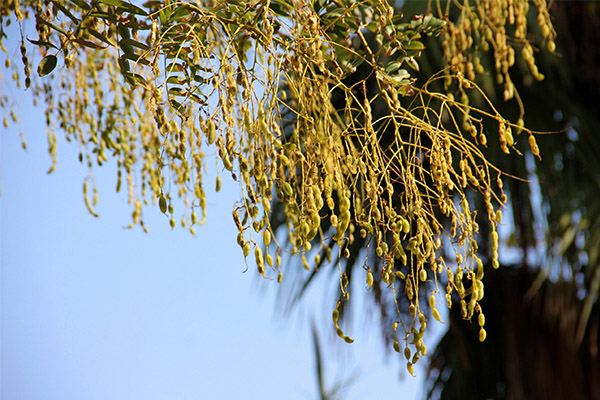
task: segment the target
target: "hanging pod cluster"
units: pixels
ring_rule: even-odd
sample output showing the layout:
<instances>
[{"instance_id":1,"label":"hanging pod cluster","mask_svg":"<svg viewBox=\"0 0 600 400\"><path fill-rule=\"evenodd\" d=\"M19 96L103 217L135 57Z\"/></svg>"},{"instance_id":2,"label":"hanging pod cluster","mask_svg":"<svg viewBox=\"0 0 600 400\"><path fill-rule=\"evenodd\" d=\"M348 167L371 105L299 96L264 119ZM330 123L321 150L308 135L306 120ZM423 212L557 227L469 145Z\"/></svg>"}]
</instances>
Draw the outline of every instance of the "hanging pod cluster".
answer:
<instances>
[{"instance_id":1,"label":"hanging pod cluster","mask_svg":"<svg viewBox=\"0 0 600 400\"><path fill-rule=\"evenodd\" d=\"M519 48L534 77L541 79L527 35L528 2L493 2L476 0L458 8L459 18L443 17L454 12L450 2L431 2L440 15L401 16L385 1L326 1L304 2L289 0L171 2L149 1L138 7L122 0L74 1L11 0L0 6L3 27L13 20L34 19L38 39L29 41L40 53L37 78L30 74L33 58L26 56L25 31L20 34L25 85L45 104L50 153L55 158L57 129L80 148L79 160L91 171L83 188L91 214L97 199L88 200L88 181L93 182L92 169L116 159L118 192L124 180L132 209L132 226L144 226L143 211L151 202L168 217L171 228L179 223L192 231L205 220L206 198L203 176L206 151L217 156L216 192L221 188L221 173L229 174L240 186L242 195L231 213L238 232L237 240L246 258L252 251L259 274L283 280L282 255L297 253L308 271L326 261L342 263L359 236L368 250L364 263L367 287L380 286L388 289L395 302L402 295L410 305L403 313L399 306L393 348L400 353L402 341L409 370L427 351L423 341L428 313L441 322L435 299L443 294L449 308L455 293L466 319L477 313L481 340L485 340L484 317L479 302L483 296L483 265L477 243L479 227L473 199L483 198L492 240L491 264L498 268L498 227L506 197L502 190L502 173L487 162L483 150L489 142L481 120L490 118L499 124L498 146L506 153L516 145L514 136L527 131L531 153L540 156L534 135L525 129L522 116L512 123L501 116L476 82L485 69L480 58L491 51L498 83L504 85L504 100L518 98L509 74ZM449 67L420 84L415 83L425 35L440 38ZM554 33L544 0L536 0L539 24L549 51L554 51ZM341 296L332 317L340 338L352 342L338 324L340 305L349 299L349 277L340 270L339 281ZM274 211L284 218L287 236L280 235L272 225ZM480 94L486 107L475 108L469 104L469 92ZM0 104L11 116L13 104L3 95ZM18 84L21 74L19 68L7 61ZM427 283L428 301L419 300ZM369 254L379 263L368 267ZM448 90L435 91L439 83ZM182 202L184 211L175 213Z\"/></svg>"}]
</instances>

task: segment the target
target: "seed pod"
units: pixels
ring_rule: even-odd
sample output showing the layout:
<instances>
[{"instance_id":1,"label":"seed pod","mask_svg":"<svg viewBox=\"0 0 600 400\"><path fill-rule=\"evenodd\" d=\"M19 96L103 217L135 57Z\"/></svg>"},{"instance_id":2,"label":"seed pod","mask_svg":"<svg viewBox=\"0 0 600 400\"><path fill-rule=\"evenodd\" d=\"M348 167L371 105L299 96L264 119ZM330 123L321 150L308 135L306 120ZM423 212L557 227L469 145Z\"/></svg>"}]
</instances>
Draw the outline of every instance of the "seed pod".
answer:
<instances>
[{"instance_id":1,"label":"seed pod","mask_svg":"<svg viewBox=\"0 0 600 400\"><path fill-rule=\"evenodd\" d=\"M486 330L482 327L479 332L479 341L481 342L485 341L487 335Z\"/></svg>"},{"instance_id":2,"label":"seed pod","mask_svg":"<svg viewBox=\"0 0 600 400\"><path fill-rule=\"evenodd\" d=\"M409 347L407 345L404 350L404 354L406 359L409 360L411 356L411 351Z\"/></svg>"},{"instance_id":3,"label":"seed pod","mask_svg":"<svg viewBox=\"0 0 600 400\"><path fill-rule=\"evenodd\" d=\"M176 223L175 219L172 217L170 220L170 227L173 229L175 227Z\"/></svg>"},{"instance_id":4,"label":"seed pod","mask_svg":"<svg viewBox=\"0 0 600 400\"><path fill-rule=\"evenodd\" d=\"M478 323L482 328L485 324L485 317L483 313L480 313L478 317Z\"/></svg>"},{"instance_id":5,"label":"seed pod","mask_svg":"<svg viewBox=\"0 0 600 400\"><path fill-rule=\"evenodd\" d=\"M332 318L335 325L337 325L339 317L339 312L337 308L333 311L332 316Z\"/></svg>"},{"instance_id":6,"label":"seed pod","mask_svg":"<svg viewBox=\"0 0 600 400\"><path fill-rule=\"evenodd\" d=\"M396 352L400 352L400 345L398 341L396 340L394 340L393 345L393 347Z\"/></svg>"},{"instance_id":7,"label":"seed pod","mask_svg":"<svg viewBox=\"0 0 600 400\"><path fill-rule=\"evenodd\" d=\"M210 144L214 143L214 142L216 138L216 128L215 123L211 120L209 120L207 124L208 124L208 143Z\"/></svg>"},{"instance_id":8,"label":"seed pod","mask_svg":"<svg viewBox=\"0 0 600 400\"><path fill-rule=\"evenodd\" d=\"M251 246L250 242L246 242L243 246L243 251L244 257L247 257L249 254L251 247Z\"/></svg>"},{"instance_id":9,"label":"seed pod","mask_svg":"<svg viewBox=\"0 0 600 400\"><path fill-rule=\"evenodd\" d=\"M267 246L271 243L271 234L269 230L268 229L265 229L264 233L263 231L263 241L266 247Z\"/></svg>"},{"instance_id":10,"label":"seed pod","mask_svg":"<svg viewBox=\"0 0 600 400\"><path fill-rule=\"evenodd\" d=\"M410 374L414 376L414 371L413 364L410 362L408 362L407 365L407 370L409 373Z\"/></svg>"},{"instance_id":11,"label":"seed pod","mask_svg":"<svg viewBox=\"0 0 600 400\"><path fill-rule=\"evenodd\" d=\"M348 343L350 344L354 342L354 339L350 337L346 336L345 335L343 339L347 342L345 343Z\"/></svg>"},{"instance_id":12,"label":"seed pod","mask_svg":"<svg viewBox=\"0 0 600 400\"><path fill-rule=\"evenodd\" d=\"M368 288L371 288L373 286L374 280L373 274L371 270L369 269L367 273L367 284Z\"/></svg>"},{"instance_id":13,"label":"seed pod","mask_svg":"<svg viewBox=\"0 0 600 400\"><path fill-rule=\"evenodd\" d=\"M439 313L437 309L435 308L432 309L432 314L435 319L439 322L441 322L441 318Z\"/></svg>"},{"instance_id":14,"label":"seed pod","mask_svg":"<svg viewBox=\"0 0 600 400\"><path fill-rule=\"evenodd\" d=\"M194 224L196 223L197 219L197 214L194 210L191 214L191 223Z\"/></svg>"},{"instance_id":15,"label":"seed pod","mask_svg":"<svg viewBox=\"0 0 600 400\"><path fill-rule=\"evenodd\" d=\"M536 140L534 136L532 135L530 135L528 141L529 139L529 144L533 155L539 157L539 148L536 142Z\"/></svg>"},{"instance_id":16,"label":"seed pod","mask_svg":"<svg viewBox=\"0 0 600 400\"><path fill-rule=\"evenodd\" d=\"M422 282L425 282L427 279L427 272L425 268L422 268L419 273L419 277Z\"/></svg>"},{"instance_id":17,"label":"seed pod","mask_svg":"<svg viewBox=\"0 0 600 400\"><path fill-rule=\"evenodd\" d=\"M436 298L434 293L432 293L429 298L429 304L432 309L434 309L436 304Z\"/></svg>"}]
</instances>

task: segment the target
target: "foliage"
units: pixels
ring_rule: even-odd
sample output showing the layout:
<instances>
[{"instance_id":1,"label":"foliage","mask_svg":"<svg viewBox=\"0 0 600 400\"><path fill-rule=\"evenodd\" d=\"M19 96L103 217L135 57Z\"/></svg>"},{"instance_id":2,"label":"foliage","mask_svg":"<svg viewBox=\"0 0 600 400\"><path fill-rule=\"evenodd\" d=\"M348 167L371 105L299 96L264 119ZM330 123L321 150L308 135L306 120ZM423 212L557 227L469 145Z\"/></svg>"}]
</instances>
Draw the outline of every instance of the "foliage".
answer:
<instances>
[{"instance_id":1,"label":"foliage","mask_svg":"<svg viewBox=\"0 0 600 400\"><path fill-rule=\"evenodd\" d=\"M148 1L139 7L123 0L11 1L0 5L2 39L9 24L19 23L22 66L16 64L8 51L7 65L13 65L13 76L45 104L49 149L55 163L57 130L80 147L79 159L91 171L84 183L85 201L91 213L95 215L96 193L92 170L113 158L118 161L117 192L124 181L133 210L131 227L143 226L143 208L152 203L169 216L171 228L176 225L175 199L183 199L184 209L177 218L193 233L205 218L206 202L202 174L208 149L218 153L217 171L225 170L240 186L241 198L232 211L239 234L237 239L245 257L252 252L260 275L283 280L282 256L299 254L306 269L316 271L326 261L338 268L340 297L332 316L339 336L352 343L337 322L349 297L349 269L342 270L345 259L363 257L364 281L374 291L388 290L395 305L393 348L406 354L408 371L428 351L422 339L429 314L439 321L438 297L451 308L453 294L459 296L463 319L477 315L480 341L486 340L485 317L479 303L483 297L483 263L488 257L498 269L498 228L507 199L502 182L508 177L483 154L488 145L504 152L540 154L534 132L524 127L524 108L509 71L521 59L533 77L543 79L534 59L536 39L553 52L555 35L544 0L535 0L539 37L529 36L529 2L500 2L479 0L459 6L451 2L429 2L425 13L403 16L384 1L196 1ZM487 90L476 83L479 76L490 74L503 86L503 100L515 103L520 111L514 120L503 116ZM445 65L421 82L416 80L428 37L441 43ZM483 221L492 247L488 255L478 252L478 235ZM34 22L38 39L28 39L26 24ZM8 96L3 95L1 105L16 120ZM484 217L477 215L476 202L485 203ZM489 54L494 63L488 66L480 60ZM37 76L31 73L37 54ZM91 182L94 195L87 193Z\"/></svg>"}]
</instances>

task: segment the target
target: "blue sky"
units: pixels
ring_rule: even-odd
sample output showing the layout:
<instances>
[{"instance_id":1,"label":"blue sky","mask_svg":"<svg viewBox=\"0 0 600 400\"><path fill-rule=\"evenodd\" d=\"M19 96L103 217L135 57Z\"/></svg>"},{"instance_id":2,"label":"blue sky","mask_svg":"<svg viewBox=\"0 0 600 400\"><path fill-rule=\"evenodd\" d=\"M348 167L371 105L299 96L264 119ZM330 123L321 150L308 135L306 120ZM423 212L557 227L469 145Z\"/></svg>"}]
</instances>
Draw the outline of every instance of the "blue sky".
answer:
<instances>
[{"instance_id":1,"label":"blue sky","mask_svg":"<svg viewBox=\"0 0 600 400\"><path fill-rule=\"evenodd\" d=\"M81 187L88 170L77 162L77 146L59 139L58 166L52 175L45 174L51 162L46 149L46 133L41 110L32 109L30 98L13 91L22 105L20 126L1 128L0 177L1 347L0 397L4 400L71 399L270 399L315 399L317 395L309 320L313 317L322 328L330 327L331 299L327 295L330 284L318 283L306 301L288 317L282 317L276 310L276 282L259 280L253 266L246 272L230 210L240 191L226 178L221 192L213 193L214 172L206 178L208 193L208 217L205 225L197 229L196 238L180 228L171 231L166 217L150 207L143 212L150 234L123 228L131 222L125 194L115 194L116 175L113 161L94 172L99 188L98 220L86 212ZM400 381L396 352L386 359L376 330L368 328L369 319L359 316L348 333L357 341L347 346L332 333L322 336L328 383L356 374L355 383L348 389L346 399L385 398L413 399L424 374L417 368L418 377ZM28 150L21 150L19 131L24 133ZM14 90L6 81L1 90ZM367 309L359 305L356 310L364 313Z\"/></svg>"}]
</instances>

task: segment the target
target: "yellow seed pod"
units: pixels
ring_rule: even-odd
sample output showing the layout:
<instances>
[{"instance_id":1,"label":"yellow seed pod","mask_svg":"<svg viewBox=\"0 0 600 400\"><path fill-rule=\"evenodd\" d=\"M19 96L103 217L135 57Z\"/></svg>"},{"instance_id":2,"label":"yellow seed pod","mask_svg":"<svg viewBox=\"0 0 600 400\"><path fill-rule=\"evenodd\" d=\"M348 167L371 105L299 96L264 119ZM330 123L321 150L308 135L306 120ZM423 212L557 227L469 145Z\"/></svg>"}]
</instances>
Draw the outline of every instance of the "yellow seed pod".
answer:
<instances>
[{"instance_id":1,"label":"yellow seed pod","mask_svg":"<svg viewBox=\"0 0 600 400\"><path fill-rule=\"evenodd\" d=\"M374 282L374 278L371 269L369 269L367 273L367 284L368 288L371 288Z\"/></svg>"},{"instance_id":2,"label":"yellow seed pod","mask_svg":"<svg viewBox=\"0 0 600 400\"><path fill-rule=\"evenodd\" d=\"M277 282L280 283L281 283L283 276L282 272L280 271L278 275Z\"/></svg>"},{"instance_id":3,"label":"yellow seed pod","mask_svg":"<svg viewBox=\"0 0 600 400\"><path fill-rule=\"evenodd\" d=\"M215 191L218 192L220 191L221 187L221 177L219 176L217 176L216 179Z\"/></svg>"},{"instance_id":4,"label":"yellow seed pod","mask_svg":"<svg viewBox=\"0 0 600 400\"><path fill-rule=\"evenodd\" d=\"M493 251L497 251L498 249L498 235L497 231L494 230L491 235L492 237L492 245Z\"/></svg>"},{"instance_id":5,"label":"yellow seed pod","mask_svg":"<svg viewBox=\"0 0 600 400\"><path fill-rule=\"evenodd\" d=\"M429 306L433 309L435 308L436 304L436 298L434 293L432 293L429 298Z\"/></svg>"},{"instance_id":6,"label":"yellow seed pod","mask_svg":"<svg viewBox=\"0 0 600 400\"><path fill-rule=\"evenodd\" d=\"M432 308L432 314L436 321L441 322L441 317L437 309L436 308Z\"/></svg>"},{"instance_id":7,"label":"yellow seed pod","mask_svg":"<svg viewBox=\"0 0 600 400\"><path fill-rule=\"evenodd\" d=\"M506 144L510 147L512 147L514 143L514 139L512 135L512 130L510 126L509 126L505 129L504 134L504 135L506 142Z\"/></svg>"},{"instance_id":8,"label":"yellow seed pod","mask_svg":"<svg viewBox=\"0 0 600 400\"><path fill-rule=\"evenodd\" d=\"M499 208L496 212L495 217L496 221L499 223L501 223L502 219L502 212Z\"/></svg>"},{"instance_id":9,"label":"yellow seed pod","mask_svg":"<svg viewBox=\"0 0 600 400\"><path fill-rule=\"evenodd\" d=\"M276 254L276 265L279 266L281 265L281 256L278 254Z\"/></svg>"},{"instance_id":10,"label":"yellow seed pod","mask_svg":"<svg viewBox=\"0 0 600 400\"><path fill-rule=\"evenodd\" d=\"M263 241L265 245L266 246L267 246L271 243L271 239L272 237L270 232L268 229L264 229L266 230L263 233Z\"/></svg>"},{"instance_id":11,"label":"yellow seed pod","mask_svg":"<svg viewBox=\"0 0 600 400\"><path fill-rule=\"evenodd\" d=\"M412 356L410 348L407 345L404 350L404 354L406 359L409 360L410 360L411 354Z\"/></svg>"},{"instance_id":12,"label":"yellow seed pod","mask_svg":"<svg viewBox=\"0 0 600 400\"><path fill-rule=\"evenodd\" d=\"M479 332L479 341L481 342L485 341L487 335L486 331L482 326Z\"/></svg>"},{"instance_id":13,"label":"yellow seed pod","mask_svg":"<svg viewBox=\"0 0 600 400\"><path fill-rule=\"evenodd\" d=\"M337 227L338 223L338 217L334 214L332 214L330 218L331 225L335 228Z\"/></svg>"},{"instance_id":14,"label":"yellow seed pod","mask_svg":"<svg viewBox=\"0 0 600 400\"><path fill-rule=\"evenodd\" d=\"M393 345L393 347L396 352L400 352L400 345L398 341L396 340L394 340Z\"/></svg>"},{"instance_id":15,"label":"yellow seed pod","mask_svg":"<svg viewBox=\"0 0 600 400\"><path fill-rule=\"evenodd\" d=\"M191 214L191 223L194 224L196 223L197 219L197 214L194 210Z\"/></svg>"},{"instance_id":16,"label":"yellow seed pod","mask_svg":"<svg viewBox=\"0 0 600 400\"><path fill-rule=\"evenodd\" d=\"M409 310L408 310L410 315L414 316L416 313L416 308L414 304L412 304L409 306Z\"/></svg>"},{"instance_id":17,"label":"yellow seed pod","mask_svg":"<svg viewBox=\"0 0 600 400\"><path fill-rule=\"evenodd\" d=\"M483 313L480 313L478 317L478 325L479 323L480 327L483 327L485 324L485 317Z\"/></svg>"},{"instance_id":18,"label":"yellow seed pod","mask_svg":"<svg viewBox=\"0 0 600 400\"><path fill-rule=\"evenodd\" d=\"M246 257L248 256L251 249L251 245L250 242L246 242L243 246L243 251L244 257Z\"/></svg>"},{"instance_id":19,"label":"yellow seed pod","mask_svg":"<svg viewBox=\"0 0 600 400\"><path fill-rule=\"evenodd\" d=\"M419 277L422 282L425 282L427 279L427 272L425 268L421 268L421 269L419 273Z\"/></svg>"},{"instance_id":20,"label":"yellow seed pod","mask_svg":"<svg viewBox=\"0 0 600 400\"><path fill-rule=\"evenodd\" d=\"M347 341L345 342L350 344L354 342L354 339L350 337L346 336L343 337L344 341Z\"/></svg>"},{"instance_id":21,"label":"yellow seed pod","mask_svg":"<svg viewBox=\"0 0 600 400\"><path fill-rule=\"evenodd\" d=\"M410 362L408 362L407 365L407 370L409 373L410 374L414 376L414 371L413 364Z\"/></svg>"},{"instance_id":22,"label":"yellow seed pod","mask_svg":"<svg viewBox=\"0 0 600 400\"><path fill-rule=\"evenodd\" d=\"M308 263L304 254L302 256L302 262L305 269L306 270L310 270L310 267Z\"/></svg>"},{"instance_id":23,"label":"yellow seed pod","mask_svg":"<svg viewBox=\"0 0 600 400\"><path fill-rule=\"evenodd\" d=\"M529 144L533 155L537 157L539 157L539 149L534 136L532 135L530 135L528 141L529 139Z\"/></svg>"},{"instance_id":24,"label":"yellow seed pod","mask_svg":"<svg viewBox=\"0 0 600 400\"><path fill-rule=\"evenodd\" d=\"M271 267L273 267L273 261L272 257L268 252L266 255L266 260L267 264Z\"/></svg>"},{"instance_id":25,"label":"yellow seed pod","mask_svg":"<svg viewBox=\"0 0 600 400\"><path fill-rule=\"evenodd\" d=\"M171 218L169 222L170 222L170 227L173 229L175 227L176 223L175 219L173 218Z\"/></svg>"},{"instance_id":26,"label":"yellow seed pod","mask_svg":"<svg viewBox=\"0 0 600 400\"><path fill-rule=\"evenodd\" d=\"M167 202L165 197L161 195L159 199L159 208L160 210L163 214L167 212Z\"/></svg>"},{"instance_id":27,"label":"yellow seed pod","mask_svg":"<svg viewBox=\"0 0 600 400\"><path fill-rule=\"evenodd\" d=\"M333 311L332 316L332 318L335 325L337 326L338 321L339 317L339 312L337 308Z\"/></svg>"},{"instance_id":28,"label":"yellow seed pod","mask_svg":"<svg viewBox=\"0 0 600 400\"><path fill-rule=\"evenodd\" d=\"M284 181L282 184L283 185L283 189L284 193L291 197L292 197L293 193L293 190L290 184L289 183Z\"/></svg>"},{"instance_id":29,"label":"yellow seed pod","mask_svg":"<svg viewBox=\"0 0 600 400\"><path fill-rule=\"evenodd\" d=\"M286 155L282 154L280 154L279 157L280 162L284 165L287 166L289 165L289 159Z\"/></svg>"}]
</instances>

